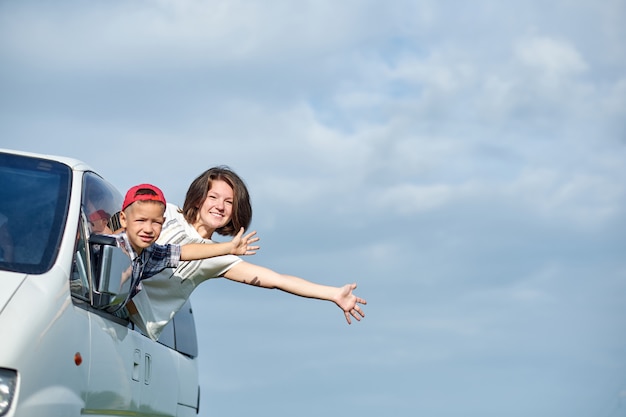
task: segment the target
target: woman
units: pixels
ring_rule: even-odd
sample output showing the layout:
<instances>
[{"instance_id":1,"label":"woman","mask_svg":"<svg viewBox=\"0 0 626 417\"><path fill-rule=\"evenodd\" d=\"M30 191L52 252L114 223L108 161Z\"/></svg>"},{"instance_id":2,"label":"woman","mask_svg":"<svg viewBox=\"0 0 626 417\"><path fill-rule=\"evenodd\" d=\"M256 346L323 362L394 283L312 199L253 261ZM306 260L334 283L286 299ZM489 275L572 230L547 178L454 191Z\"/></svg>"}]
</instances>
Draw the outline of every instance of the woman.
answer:
<instances>
[{"instance_id":1,"label":"woman","mask_svg":"<svg viewBox=\"0 0 626 417\"><path fill-rule=\"evenodd\" d=\"M337 287L316 284L298 277L282 274L267 268L247 262L234 255L229 255L194 261L182 262L174 272L167 270L143 282L143 289L132 299L139 313L132 316L133 320L147 335L156 340L163 328L183 305L195 287L207 279L222 277L238 282L270 289L274 288L303 297L332 301L343 310L347 322L351 325L351 316L358 321L365 316L359 304L366 304L365 300L354 295L352 291L357 287L355 283ZM166 220L157 244L184 244L194 242L209 242L214 233L226 236L234 236L241 227L247 229L251 221L252 210L248 191L242 179L230 169L222 166L209 169L194 180L188 189L182 210L168 203L165 215Z\"/></svg>"}]
</instances>

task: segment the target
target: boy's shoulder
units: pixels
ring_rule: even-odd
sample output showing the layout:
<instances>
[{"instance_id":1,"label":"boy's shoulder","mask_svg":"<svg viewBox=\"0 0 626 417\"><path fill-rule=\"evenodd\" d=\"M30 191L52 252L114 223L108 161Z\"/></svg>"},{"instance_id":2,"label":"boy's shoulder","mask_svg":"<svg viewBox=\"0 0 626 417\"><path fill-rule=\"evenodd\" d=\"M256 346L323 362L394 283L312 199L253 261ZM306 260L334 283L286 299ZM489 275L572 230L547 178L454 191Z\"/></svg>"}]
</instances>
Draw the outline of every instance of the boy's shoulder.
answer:
<instances>
[{"instance_id":1,"label":"boy's shoulder","mask_svg":"<svg viewBox=\"0 0 626 417\"><path fill-rule=\"evenodd\" d=\"M180 253L181 245L177 244L169 244L171 243L160 244L156 242L144 249L146 256L151 258L153 257L160 258L169 257L173 253Z\"/></svg>"}]
</instances>

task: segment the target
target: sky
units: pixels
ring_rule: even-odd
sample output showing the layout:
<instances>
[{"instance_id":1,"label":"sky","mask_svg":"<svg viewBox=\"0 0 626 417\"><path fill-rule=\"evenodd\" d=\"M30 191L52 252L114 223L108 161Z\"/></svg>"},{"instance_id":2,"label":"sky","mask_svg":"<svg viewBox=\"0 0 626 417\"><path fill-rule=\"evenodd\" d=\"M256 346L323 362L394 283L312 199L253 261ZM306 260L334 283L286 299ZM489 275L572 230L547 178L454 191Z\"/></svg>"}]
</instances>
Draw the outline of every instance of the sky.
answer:
<instances>
[{"instance_id":1,"label":"sky","mask_svg":"<svg viewBox=\"0 0 626 417\"><path fill-rule=\"evenodd\" d=\"M355 293L368 301L363 321L348 326L335 305L217 279L202 284L192 295L200 346L201 417L271 416L520 417L626 417L626 47L626 0L479 1L269 0L82 0L32 1L0 0L0 147L80 158L122 191L142 181L160 185L169 201L182 205L188 184L200 173L214 165L228 165L244 178L251 194L254 211L252 227L261 236L261 251L248 261L326 285L359 284Z\"/></svg>"}]
</instances>

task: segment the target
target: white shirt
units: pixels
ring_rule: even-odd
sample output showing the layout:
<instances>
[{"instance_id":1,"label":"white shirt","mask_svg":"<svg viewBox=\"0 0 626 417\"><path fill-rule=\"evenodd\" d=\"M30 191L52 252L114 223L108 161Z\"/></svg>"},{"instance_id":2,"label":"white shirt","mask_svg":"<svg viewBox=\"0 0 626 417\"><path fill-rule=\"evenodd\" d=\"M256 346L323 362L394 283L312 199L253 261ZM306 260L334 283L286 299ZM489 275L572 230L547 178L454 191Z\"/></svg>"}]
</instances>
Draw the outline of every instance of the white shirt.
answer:
<instances>
[{"instance_id":1,"label":"white shirt","mask_svg":"<svg viewBox=\"0 0 626 417\"><path fill-rule=\"evenodd\" d=\"M196 286L209 279L220 277L241 260L237 255L225 255L194 261L182 261L176 269L167 269L147 279L142 281L143 289L132 299L139 313L131 315L132 321L147 335L153 340L157 340L162 330L184 304ZM184 218L175 205L167 204L163 229L157 243L164 245L169 243L183 245L189 243L214 243L210 240L203 239L193 227Z\"/></svg>"}]
</instances>

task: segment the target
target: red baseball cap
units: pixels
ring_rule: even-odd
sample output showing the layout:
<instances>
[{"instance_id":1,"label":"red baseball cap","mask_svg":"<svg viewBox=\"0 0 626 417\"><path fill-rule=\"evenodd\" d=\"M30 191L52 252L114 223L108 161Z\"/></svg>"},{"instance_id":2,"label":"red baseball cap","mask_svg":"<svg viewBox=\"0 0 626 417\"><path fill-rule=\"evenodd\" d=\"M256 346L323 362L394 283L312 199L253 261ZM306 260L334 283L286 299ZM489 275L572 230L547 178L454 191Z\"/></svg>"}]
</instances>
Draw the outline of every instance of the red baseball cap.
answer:
<instances>
[{"instance_id":1,"label":"red baseball cap","mask_svg":"<svg viewBox=\"0 0 626 417\"><path fill-rule=\"evenodd\" d=\"M165 205L166 201L164 196L161 190L157 187L153 185L149 184L141 184L130 188L126 194L122 207L122 211L126 209L129 205L137 201L151 201L160 202ZM148 192L143 192L144 189Z\"/></svg>"}]
</instances>

